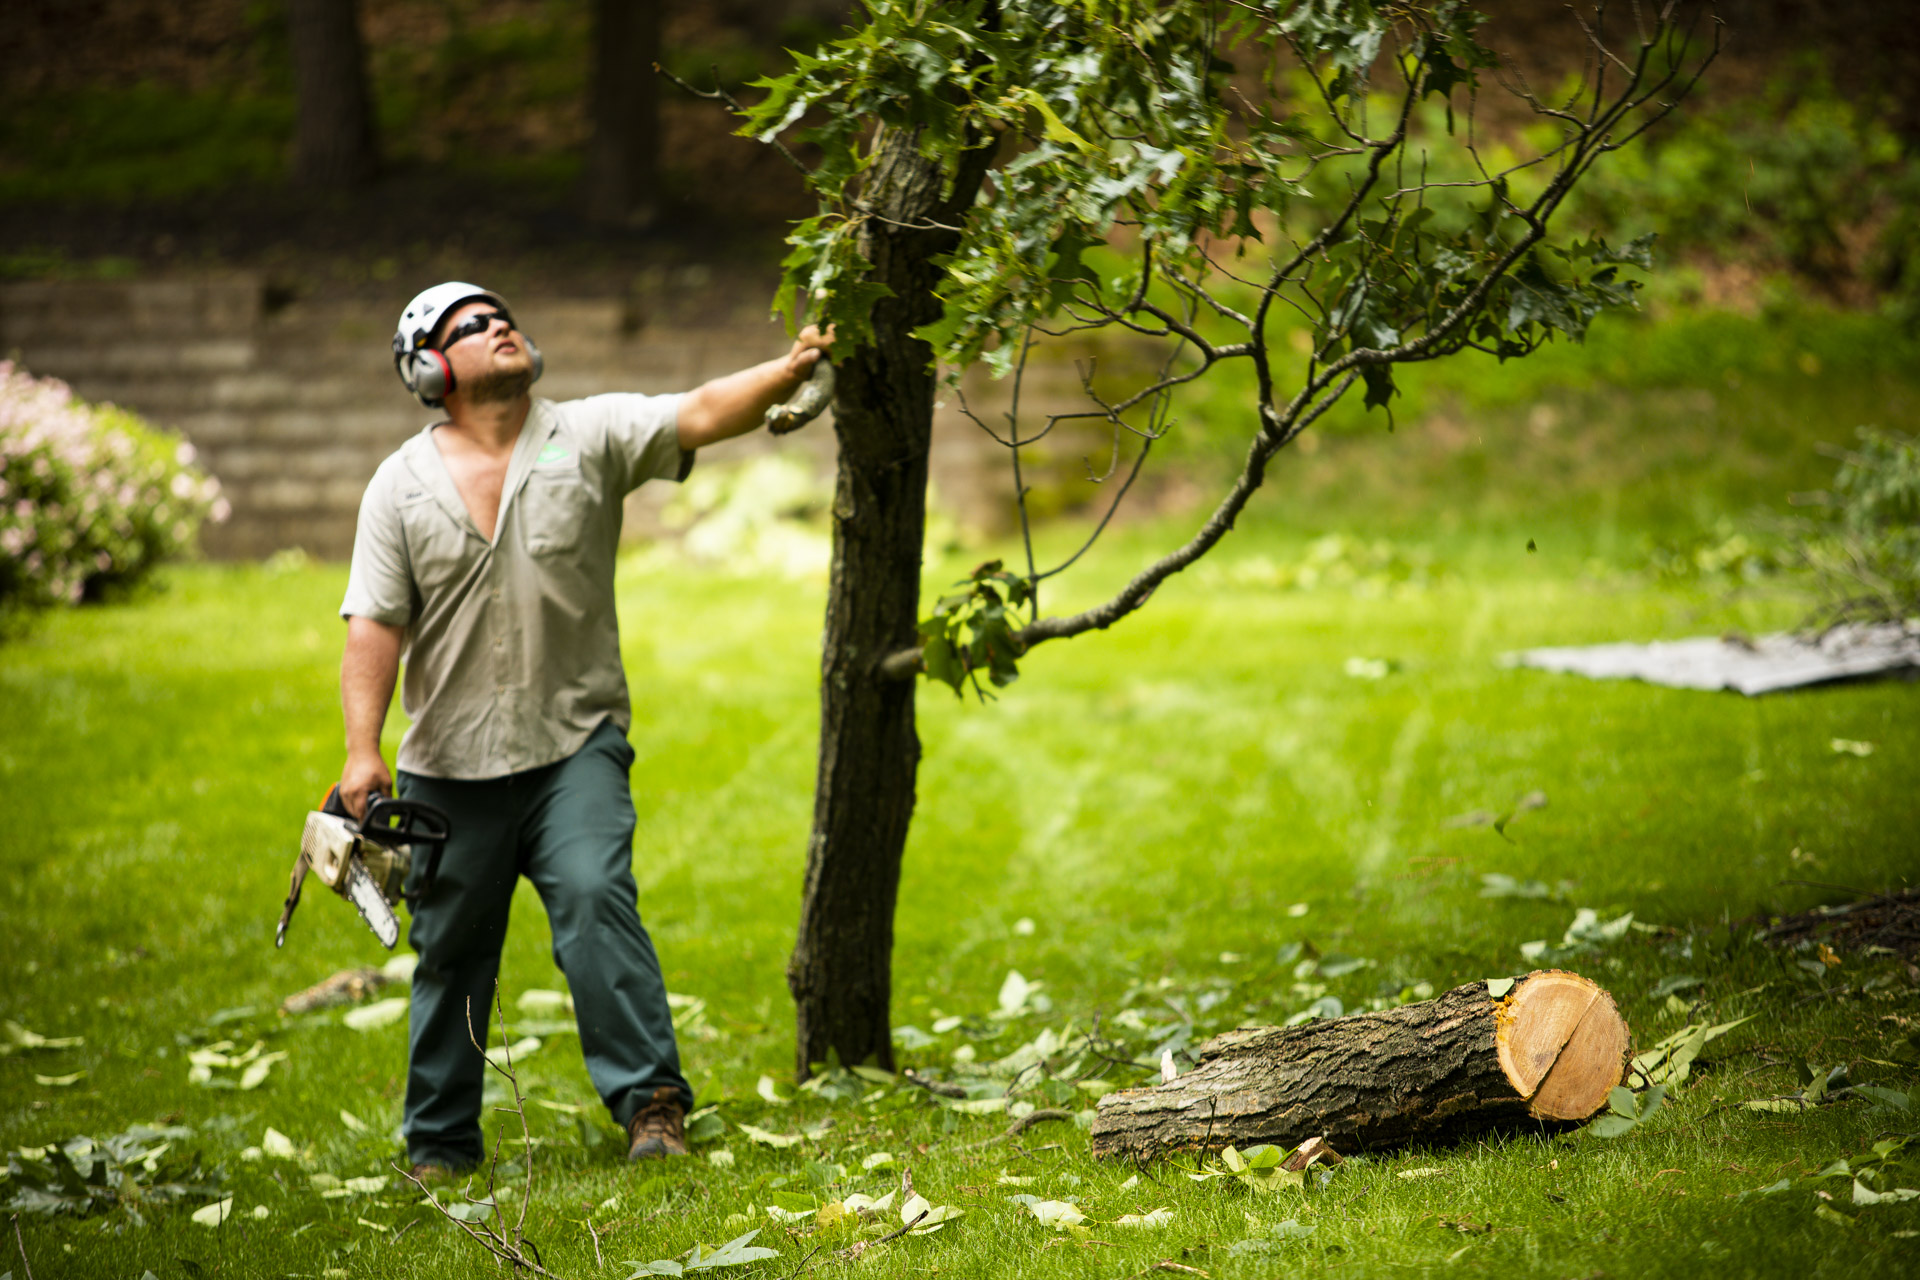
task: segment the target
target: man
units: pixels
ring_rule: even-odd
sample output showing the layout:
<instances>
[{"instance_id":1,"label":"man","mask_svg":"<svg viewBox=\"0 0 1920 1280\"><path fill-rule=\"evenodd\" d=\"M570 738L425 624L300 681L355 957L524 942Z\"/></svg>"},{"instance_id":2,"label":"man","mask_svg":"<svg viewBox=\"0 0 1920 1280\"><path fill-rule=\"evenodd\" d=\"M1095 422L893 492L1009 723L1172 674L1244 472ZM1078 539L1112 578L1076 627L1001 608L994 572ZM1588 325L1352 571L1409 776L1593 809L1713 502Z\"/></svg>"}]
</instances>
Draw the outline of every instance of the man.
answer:
<instances>
[{"instance_id":1,"label":"man","mask_svg":"<svg viewBox=\"0 0 1920 1280\"><path fill-rule=\"evenodd\" d=\"M419 1176L468 1169L480 1162L484 1044L511 899L520 874L532 880L551 918L555 959L570 981L588 1073L639 1159L686 1153L681 1123L693 1097L681 1070L659 963L639 916L631 866L630 707L618 645L613 582L624 495L649 479L684 480L700 447L747 432L806 380L832 338L807 328L786 356L707 383L681 396L604 395L558 404L530 396L543 362L498 294L459 281L430 288L409 303L394 339L395 364L410 391L446 413L381 464L363 498L343 616L349 625L341 675L347 754L339 790L354 815L394 781L380 752L380 735L402 657L408 658L402 702L412 721L397 755L399 794L444 808L454 827L434 884L414 910L408 939L421 958L413 978L404 1134Z\"/></svg>"}]
</instances>

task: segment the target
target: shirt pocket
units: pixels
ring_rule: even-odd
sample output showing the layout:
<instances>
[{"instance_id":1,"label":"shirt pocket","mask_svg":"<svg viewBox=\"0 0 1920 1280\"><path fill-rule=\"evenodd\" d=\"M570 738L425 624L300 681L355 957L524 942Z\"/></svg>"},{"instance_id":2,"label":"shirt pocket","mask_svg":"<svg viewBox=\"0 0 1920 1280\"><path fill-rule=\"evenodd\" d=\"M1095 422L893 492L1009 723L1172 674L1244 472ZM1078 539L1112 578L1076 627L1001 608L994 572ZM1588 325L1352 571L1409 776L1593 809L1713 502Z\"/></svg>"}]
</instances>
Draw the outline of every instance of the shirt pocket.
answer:
<instances>
[{"instance_id":1,"label":"shirt pocket","mask_svg":"<svg viewBox=\"0 0 1920 1280\"><path fill-rule=\"evenodd\" d=\"M545 472L535 471L530 475L523 494L527 549L530 554L544 556L574 552L579 549L593 513L590 489L579 470Z\"/></svg>"},{"instance_id":2,"label":"shirt pocket","mask_svg":"<svg viewBox=\"0 0 1920 1280\"><path fill-rule=\"evenodd\" d=\"M452 520L436 500L428 496L411 502L401 502L400 513L413 579L424 593L445 586L462 577L474 550L466 531Z\"/></svg>"}]
</instances>

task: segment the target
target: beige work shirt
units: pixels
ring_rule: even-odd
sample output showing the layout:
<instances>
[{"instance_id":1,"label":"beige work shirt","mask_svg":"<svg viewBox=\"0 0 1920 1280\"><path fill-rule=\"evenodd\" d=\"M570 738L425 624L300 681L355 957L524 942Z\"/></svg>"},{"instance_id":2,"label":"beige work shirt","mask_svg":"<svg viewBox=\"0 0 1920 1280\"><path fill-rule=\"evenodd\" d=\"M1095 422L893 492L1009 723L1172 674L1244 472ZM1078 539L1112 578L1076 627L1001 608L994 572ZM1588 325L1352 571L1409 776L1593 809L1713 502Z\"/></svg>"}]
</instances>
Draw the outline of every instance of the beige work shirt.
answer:
<instances>
[{"instance_id":1,"label":"beige work shirt","mask_svg":"<svg viewBox=\"0 0 1920 1280\"><path fill-rule=\"evenodd\" d=\"M694 457L678 447L677 416L681 397L608 394L563 403L535 400L509 462L493 541L483 538L470 517L428 426L382 463L363 497L342 617L362 616L407 629L402 704L412 721L398 753L397 767L419 775L457 779L493 778L555 762L577 751L601 721L611 718L624 732L631 724L630 702L620 655L613 585L624 495L649 479L685 479Z\"/></svg>"}]
</instances>

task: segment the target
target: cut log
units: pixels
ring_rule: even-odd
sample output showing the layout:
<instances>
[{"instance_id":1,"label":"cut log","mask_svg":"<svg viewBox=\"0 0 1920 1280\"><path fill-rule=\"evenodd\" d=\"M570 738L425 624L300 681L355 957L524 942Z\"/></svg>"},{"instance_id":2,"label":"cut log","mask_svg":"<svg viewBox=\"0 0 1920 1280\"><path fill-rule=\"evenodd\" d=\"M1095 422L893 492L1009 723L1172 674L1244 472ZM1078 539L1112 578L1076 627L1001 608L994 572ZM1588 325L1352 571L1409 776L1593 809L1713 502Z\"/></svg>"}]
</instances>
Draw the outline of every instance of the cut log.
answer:
<instances>
[{"instance_id":1,"label":"cut log","mask_svg":"<svg viewBox=\"0 0 1920 1280\"><path fill-rule=\"evenodd\" d=\"M1609 993L1577 974L1555 970L1530 973L1496 999L1483 981L1452 989L1434 1000L1289 1028L1245 1028L1219 1035L1201 1047L1195 1070L1153 1088L1118 1092L1101 1098L1090 1133L1094 1155L1146 1159L1166 1153L1268 1143L1289 1147L1320 1134L1335 1151L1350 1153L1423 1141L1446 1141L1503 1126L1556 1126L1587 1119L1606 1105L1610 1089L1624 1081L1632 1047L1629 1030Z\"/></svg>"}]
</instances>

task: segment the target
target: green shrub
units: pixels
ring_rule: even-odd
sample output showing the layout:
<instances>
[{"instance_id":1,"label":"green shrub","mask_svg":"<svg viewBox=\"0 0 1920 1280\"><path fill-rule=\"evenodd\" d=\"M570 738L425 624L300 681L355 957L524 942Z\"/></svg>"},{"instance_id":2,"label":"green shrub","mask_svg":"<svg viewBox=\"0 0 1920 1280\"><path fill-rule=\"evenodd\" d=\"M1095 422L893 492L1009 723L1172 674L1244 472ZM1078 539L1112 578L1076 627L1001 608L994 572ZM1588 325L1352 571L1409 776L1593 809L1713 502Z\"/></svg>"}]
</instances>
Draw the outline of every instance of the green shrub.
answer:
<instances>
[{"instance_id":1,"label":"green shrub","mask_svg":"<svg viewBox=\"0 0 1920 1280\"><path fill-rule=\"evenodd\" d=\"M204 519L224 520L229 512L217 481L194 468L192 446L111 405L88 406L59 381L35 378L8 362L0 362L0 620L26 611L98 599L141 580L161 561L190 551Z\"/></svg>"},{"instance_id":2,"label":"green shrub","mask_svg":"<svg viewBox=\"0 0 1920 1280\"><path fill-rule=\"evenodd\" d=\"M1841 464L1830 492L1812 496L1821 509L1821 517L1802 524L1797 541L1798 555L1813 572L1825 598L1818 619L1829 624L1851 621L1891 621L1920 616L1920 438L1865 426L1858 431L1859 446L1839 455Z\"/></svg>"}]
</instances>

